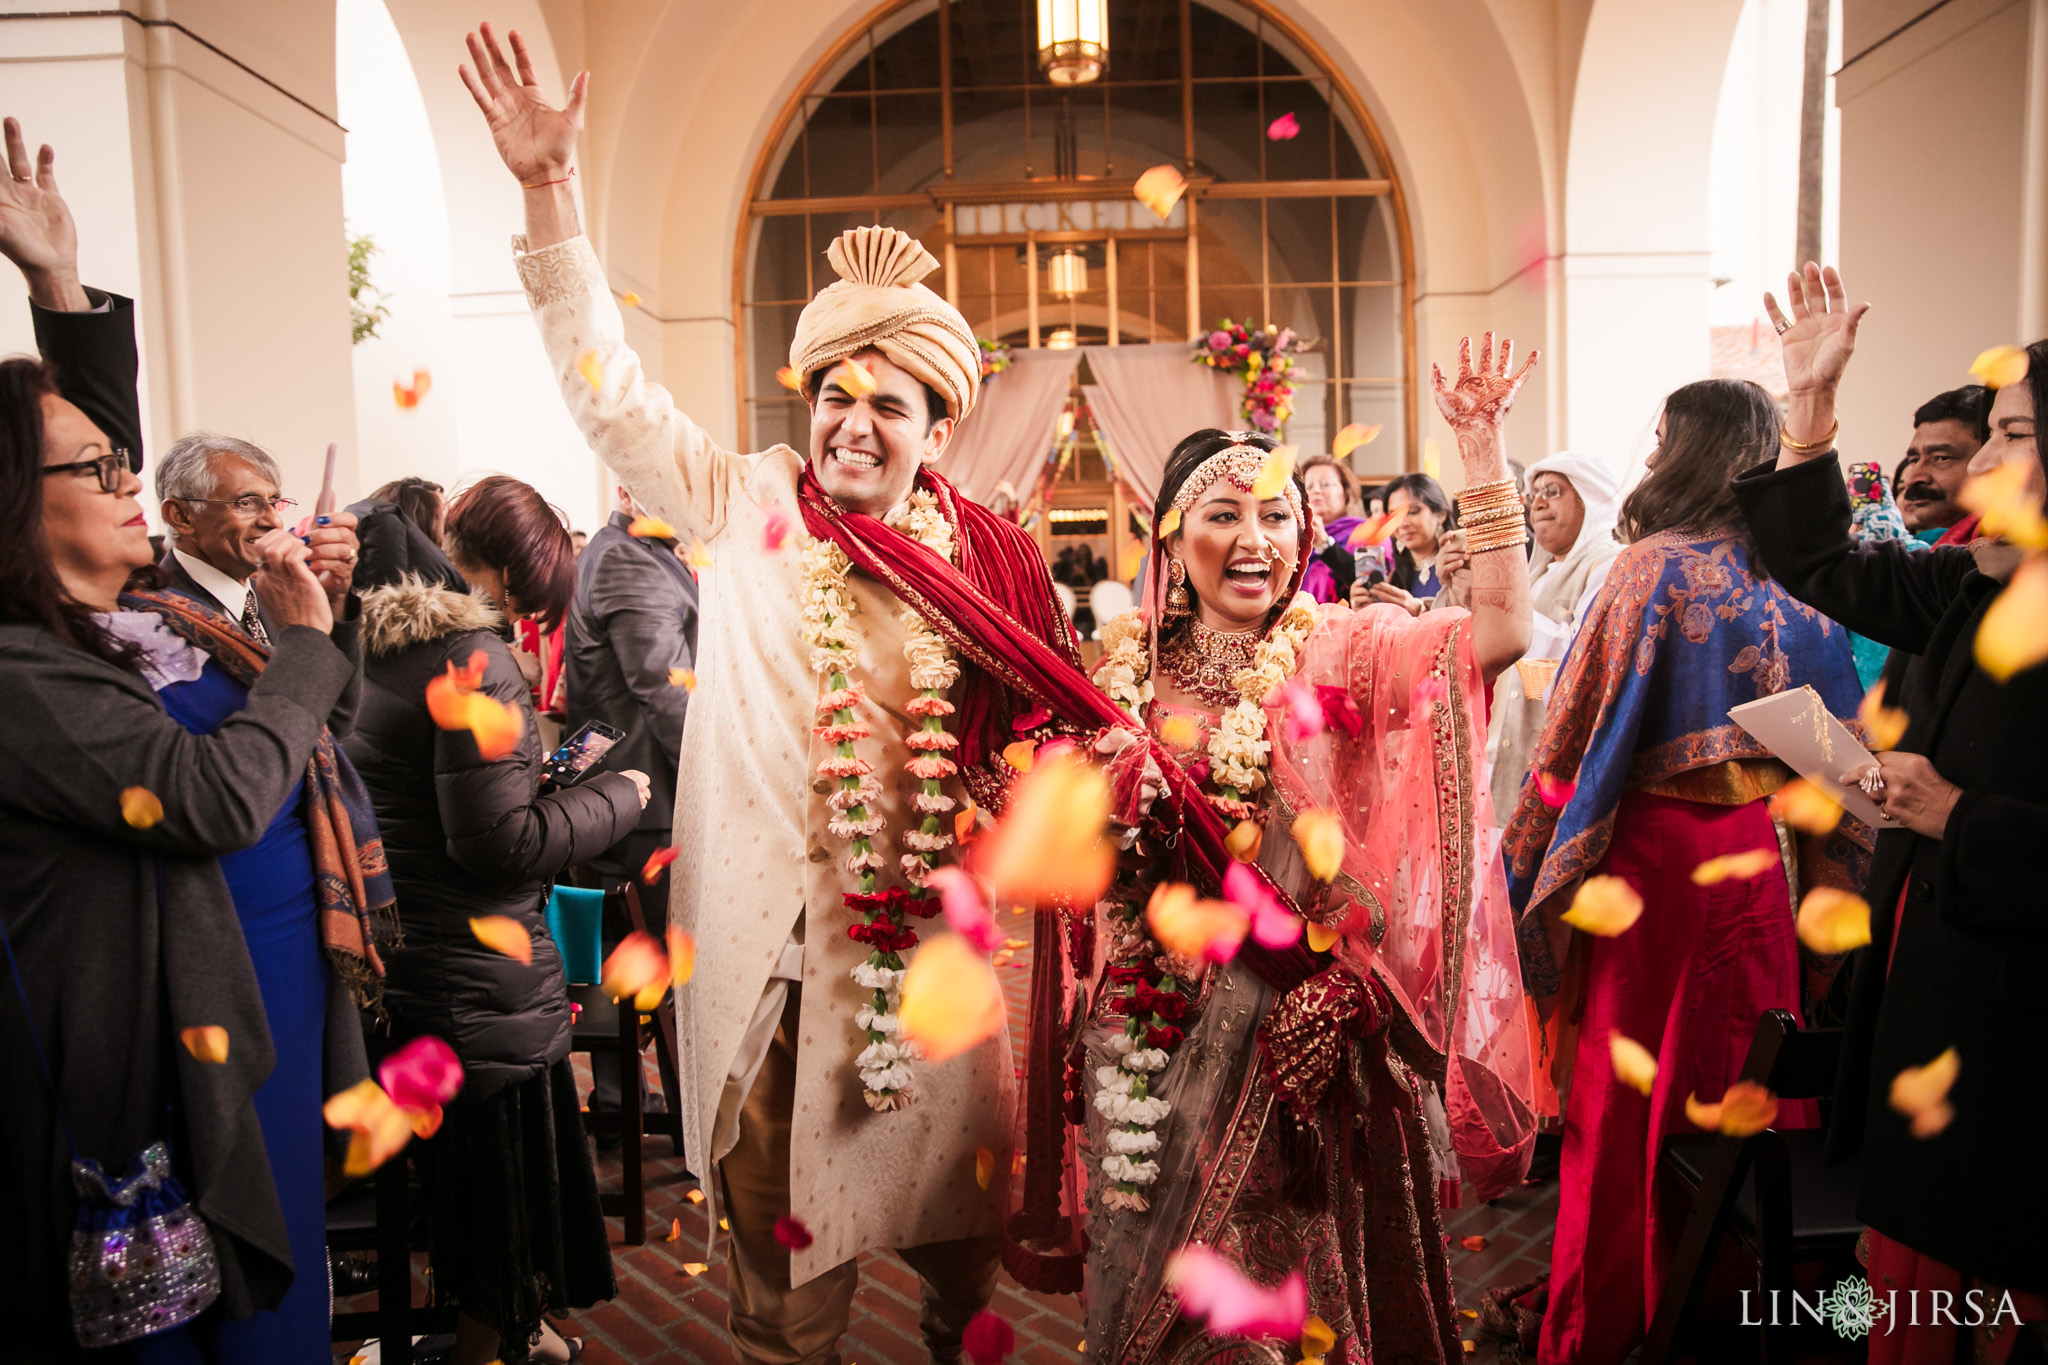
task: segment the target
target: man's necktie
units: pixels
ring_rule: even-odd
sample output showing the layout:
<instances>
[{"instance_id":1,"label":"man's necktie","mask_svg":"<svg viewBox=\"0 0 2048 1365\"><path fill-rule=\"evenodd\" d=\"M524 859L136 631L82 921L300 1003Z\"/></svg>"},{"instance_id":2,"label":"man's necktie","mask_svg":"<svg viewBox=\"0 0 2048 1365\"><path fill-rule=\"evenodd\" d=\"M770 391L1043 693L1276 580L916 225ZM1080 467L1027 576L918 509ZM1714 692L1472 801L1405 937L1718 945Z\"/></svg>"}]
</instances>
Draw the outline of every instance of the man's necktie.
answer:
<instances>
[{"instance_id":1,"label":"man's necktie","mask_svg":"<svg viewBox=\"0 0 2048 1365\"><path fill-rule=\"evenodd\" d=\"M258 614L255 594L252 588L246 595L244 608L241 617L241 626L245 633L258 644L268 646L271 642Z\"/></svg>"}]
</instances>

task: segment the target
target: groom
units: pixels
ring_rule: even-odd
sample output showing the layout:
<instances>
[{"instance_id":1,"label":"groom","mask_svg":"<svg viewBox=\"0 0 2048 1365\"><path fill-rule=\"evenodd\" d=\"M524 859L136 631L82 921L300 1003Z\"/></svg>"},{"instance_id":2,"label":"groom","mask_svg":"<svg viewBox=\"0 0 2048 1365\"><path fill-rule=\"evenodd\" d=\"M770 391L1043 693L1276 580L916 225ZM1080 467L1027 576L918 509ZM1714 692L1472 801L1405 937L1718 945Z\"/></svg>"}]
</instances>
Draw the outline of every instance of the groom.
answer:
<instances>
[{"instance_id":1,"label":"groom","mask_svg":"<svg viewBox=\"0 0 2048 1365\"><path fill-rule=\"evenodd\" d=\"M937 264L906 234L877 227L845 233L827 253L839 277L800 316L790 358L811 414L807 456L783 445L751 456L725 451L642 376L596 256L579 229L569 179L588 76L579 74L561 111L540 97L520 35L509 35L516 71L483 25L462 71L507 166L527 192L516 264L567 404L592 448L647 511L703 545L696 691L680 757L670 923L696 936L696 975L679 994L680 1104L688 1149L730 1220L729 1324L735 1355L744 1362L836 1362L864 1249L894 1247L924 1280L923 1333L936 1361L957 1359L966 1323L994 1291L1006 1179L977 1172L977 1149L1007 1153L1016 1088L1007 1031L947 1063L893 1063L874 1051L859 1012L877 993L848 897L868 888L890 897L922 875L916 863L951 860L952 809L1001 805L1004 743L1020 710L996 635L1023 636L1078 669L1073 638L1035 543L928 472L978 395L979 347L960 313L917 281ZM854 695L838 715L819 715L821 630L837 647ZM855 730L854 759L813 733L822 721ZM933 752L925 719L936 714L959 748ZM841 603L830 626L804 607L829 597Z\"/></svg>"}]
</instances>

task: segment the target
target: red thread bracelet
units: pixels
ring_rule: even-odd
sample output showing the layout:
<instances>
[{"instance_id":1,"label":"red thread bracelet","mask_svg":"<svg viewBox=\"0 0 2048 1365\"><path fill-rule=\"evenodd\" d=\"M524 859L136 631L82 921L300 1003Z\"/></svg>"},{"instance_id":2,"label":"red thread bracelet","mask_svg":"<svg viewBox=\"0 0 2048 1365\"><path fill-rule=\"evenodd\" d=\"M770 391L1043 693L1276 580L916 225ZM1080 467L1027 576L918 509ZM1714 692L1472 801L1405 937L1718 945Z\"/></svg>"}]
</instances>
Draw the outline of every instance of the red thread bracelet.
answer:
<instances>
[{"instance_id":1,"label":"red thread bracelet","mask_svg":"<svg viewBox=\"0 0 2048 1365\"><path fill-rule=\"evenodd\" d=\"M576 168L572 166L567 175L559 179L527 184L522 182L521 188L527 190L546 187L567 182L575 176Z\"/></svg>"}]
</instances>

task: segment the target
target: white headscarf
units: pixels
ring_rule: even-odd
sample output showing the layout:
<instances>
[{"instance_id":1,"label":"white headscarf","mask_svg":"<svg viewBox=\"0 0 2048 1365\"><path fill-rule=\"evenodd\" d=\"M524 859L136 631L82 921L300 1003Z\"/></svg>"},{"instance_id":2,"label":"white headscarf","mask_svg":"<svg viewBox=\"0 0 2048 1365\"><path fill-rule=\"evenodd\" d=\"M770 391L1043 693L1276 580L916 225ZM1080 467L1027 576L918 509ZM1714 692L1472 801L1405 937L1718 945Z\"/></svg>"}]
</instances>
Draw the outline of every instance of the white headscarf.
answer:
<instances>
[{"instance_id":1,"label":"white headscarf","mask_svg":"<svg viewBox=\"0 0 2048 1365\"><path fill-rule=\"evenodd\" d=\"M1591 545L1611 540L1618 520L1623 494L1619 475L1608 462L1591 455L1565 449L1528 468L1526 477L1530 488L1541 473L1556 473L1567 480L1584 505L1585 515L1578 537L1563 559L1569 559ZM1539 548L1531 570L1539 572L1554 558Z\"/></svg>"}]
</instances>

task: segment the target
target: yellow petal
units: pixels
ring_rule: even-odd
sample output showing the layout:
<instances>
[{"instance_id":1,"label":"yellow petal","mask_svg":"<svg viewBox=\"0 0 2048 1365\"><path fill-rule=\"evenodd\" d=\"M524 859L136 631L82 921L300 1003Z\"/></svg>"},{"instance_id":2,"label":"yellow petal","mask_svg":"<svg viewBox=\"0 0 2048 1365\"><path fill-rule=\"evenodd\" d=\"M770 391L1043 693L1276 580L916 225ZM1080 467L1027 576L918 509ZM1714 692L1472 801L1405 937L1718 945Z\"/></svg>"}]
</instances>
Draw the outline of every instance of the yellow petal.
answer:
<instances>
[{"instance_id":1,"label":"yellow petal","mask_svg":"<svg viewBox=\"0 0 2048 1365\"><path fill-rule=\"evenodd\" d=\"M210 1025L184 1028L180 1033L181 1041L188 1051L199 1061L212 1064L221 1064L226 1062L229 1052L229 1036L223 1027Z\"/></svg>"},{"instance_id":2,"label":"yellow petal","mask_svg":"<svg viewBox=\"0 0 2048 1365\"><path fill-rule=\"evenodd\" d=\"M1306 939L1311 951L1326 952L1341 938L1341 931L1337 928L1310 922L1306 925Z\"/></svg>"},{"instance_id":3,"label":"yellow petal","mask_svg":"<svg viewBox=\"0 0 2048 1365\"><path fill-rule=\"evenodd\" d=\"M1235 859L1245 862L1256 862L1262 847L1263 829L1256 819L1246 818L1238 823L1226 837L1225 844L1227 852Z\"/></svg>"},{"instance_id":4,"label":"yellow petal","mask_svg":"<svg viewBox=\"0 0 2048 1365\"><path fill-rule=\"evenodd\" d=\"M1647 1096L1651 1094L1658 1068L1658 1064L1654 1056L1640 1044L1617 1031L1610 1034L1610 1051L1613 1068L1616 1078Z\"/></svg>"},{"instance_id":5,"label":"yellow petal","mask_svg":"<svg viewBox=\"0 0 2048 1365\"><path fill-rule=\"evenodd\" d=\"M1957 494L1957 502L1970 511L1980 513L1979 535L1996 537L2035 551L2048 548L2048 520L2028 489L2029 471L2034 462L2008 459L1989 472L1967 479Z\"/></svg>"},{"instance_id":6,"label":"yellow petal","mask_svg":"<svg viewBox=\"0 0 2048 1365\"><path fill-rule=\"evenodd\" d=\"M1003 748L1003 758L1012 768L1021 773L1029 773L1032 769L1035 761L1036 741L1027 740L1016 740Z\"/></svg>"},{"instance_id":7,"label":"yellow petal","mask_svg":"<svg viewBox=\"0 0 2048 1365\"><path fill-rule=\"evenodd\" d=\"M1422 454L1423 471L1433 479L1441 479L1441 458L1437 441L1433 438L1424 439Z\"/></svg>"},{"instance_id":8,"label":"yellow petal","mask_svg":"<svg viewBox=\"0 0 2048 1365\"><path fill-rule=\"evenodd\" d=\"M670 926L666 932L667 948L671 973L671 984L678 989L687 984L693 975L696 956L696 944L693 935L676 926Z\"/></svg>"},{"instance_id":9,"label":"yellow petal","mask_svg":"<svg viewBox=\"0 0 2048 1365\"><path fill-rule=\"evenodd\" d=\"M671 1228L666 1236L665 1240L672 1242L679 1240L681 1234L679 1217L672 1220Z\"/></svg>"},{"instance_id":10,"label":"yellow petal","mask_svg":"<svg viewBox=\"0 0 2048 1365\"><path fill-rule=\"evenodd\" d=\"M801 392L802 388L801 379L793 368L785 366L777 370L776 377L779 383L784 387L794 392Z\"/></svg>"},{"instance_id":11,"label":"yellow petal","mask_svg":"<svg viewBox=\"0 0 2048 1365\"><path fill-rule=\"evenodd\" d=\"M1745 880L1760 875L1781 861L1779 852L1774 849L1755 849L1743 853L1716 857L1699 864L1690 875L1694 885L1709 886L1728 880Z\"/></svg>"},{"instance_id":12,"label":"yellow petal","mask_svg":"<svg viewBox=\"0 0 2048 1365\"><path fill-rule=\"evenodd\" d=\"M691 1262L684 1262L681 1268L688 1275L692 1277L700 1276L706 1273L710 1267L705 1263Z\"/></svg>"},{"instance_id":13,"label":"yellow petal","mask_svg":"<svg viewBox=\"0 0 2048 1365\"><path fill-rule=\"evenodd\" d=\"M154 793L140 786L132 786L123 790L120 795L120 805L124 821L134 828L145 830L151 828L162 820L164 813L161 801Z\"/></svg>"},{"instance_id":14,"label":"yellow petal","mask_svg":"<svg viewBox=\"0 0 2048 1365\"><path fill-rule=\"evenodd\" d=\"M932 937L916 950L902 983L899 1019L904 1037L918 1043L929 1060L937 1064L960 1054L995 1036L1004 1026L1005 1010L1000 986L991 963L958 934L944 933Z\"/></svg>"},{"instance_id":15,"label":"yellow petal","mask_svg":"<svg viewBox=\"0 0 2048 1365\"><path fill-rule=\"evenodd\" d=\"M1942 1131L1955 1116L1946 1099L1959 1071L1959 1056L1952 1046L1924 1066L1906 1068L1895 1076L1890 1087L1889 1102L1892 1108L1912 1120L1911 1129L1914 1136L1924 1139Z\"/></svg>"},{"instance_id":16,"label":"yellow petal","mask_svg":"<svg viewBox=\"0 0 2048 1365\"><path fill-rule=\"evenodd\" d=\"M1976 662L2001 683L2020 671L2036 667L2048 658L2048 557L2036 552L2025 559L1982 617L1974 646Z\"/></svg>"},{"instance_id":17,"label":"yellow petal","mask_svg":"<svg viewBox=\"0 0 2048 1365\"><path fill-rule=\"evenodd\" d=\"M713 566L714 560L707 547L701 539L693 538L684 557L685 562L693 568L700 570L707 569Z\"/></svg>"},{"instance_id":18,"label":"yellow petal","mask_svg":"<svg viewBox=\"0 0 2048 1365\"><path fill-rule=\"evenodd\" d=\"M1336 1343L1335 1333L1325 1321L1318 1316L1311 1316L1303 1324L1300 1337L1301 1355L1306 1358L1320 1358L1333 1349Z\"/></svg>"},{"instance_id":19,"label":"yellow petal","mask_svg":"<svg viewBox=\"0 0 2048 1365\"><path fill-rule=\"evenodd\" d=\"M531 963L533 950L531 937L525 925L517 919L502 915L488 915L469 919L469 926L474 936L487 947L501 954L527 964Z\"/></svg>"},{"instance_id":20,"label":"yellow petal","mask_svg":"<svg viewBox=\"0 0 2048 1365\"><path fill-rule=\"evenodd\" d=\"M1307 866L1313 876L1322 881L1332 881L1340 867L1345 848L1342 826L1335 814L1328 810L1310 809L1300 812L1292 826L1291 833L1302 851Z\"/></svg>"},{"instance_id":21,"label":"yellow petal","mask_svg":"<svg viewBox=\"0 0 2048 1365\"><path fill-rule=\"evenodd\" d=\"M2028 357L2024 349L2013 345L1999 345L1981 352L1970 365L1969 373L1978 382L1995 390L2020 381L2026 376L2029 366Z\"/></svg>"},{"instance_id":22,"label":"yellow petal","mask_svg":"<svg viewBox=\"0 0 2048 1365\"><path fill-rule=\"evenodd\" d=\"M1722 1100L1714 1104L1704 1104L1689 1094L1685 1104L1686 1117L1698 1127L1738 1137L1751 1136L1770 1126L1777 1119L1778 1101L1768 1090L1754 1082L1738 1081L1729 1087Z\"/></svg>"},{"instance_id":23,"label":"yellow petal","mask_svg":"<svg viewBox=\"0 0 2048 1365\"><path fill-rule=\"evenodd\" d=\"M1179 508L1172 507L1160 518L1156 530L1157 538L1163 541L1179 529L1182 522L1182 514Z\"/></svg>"},{"instance_id":24,"label":"yellow petal","mask_svg":"<svg viewBox=\"0 0 2048 1365\"><path fill-rule=\"evenodd\" d=\"M1181 883L1163 882L1155 889L1147 905L1146 921L1155 940L1170 953L1189 959L1230 960L1240 946L1250 924L1246 911L1228 902L1199 898L1193 887Z\"/></svg>"},{"instance_id":25,"label":"yellow petal","mask_svg":"<svg viewBox=\"0 0 2048 1365\"><path fill-rule=\"evenodd\" d=\"M1296 460L1296 451L1293 445L1281 445L1268 454L1260 473L1253 482L1253 495L1261 501L1279 497L1292 478Z\"/></svg>"},{"instance_id":26,"label":"yellow petal","mask_svg":"<svg viewBox=\"0 0 2048 1365\"><path fill-rule=\"evenodd\" d=\"M1835 828L1842 816L1842 807L1832 796L1803 778L1795 778L1770 796L1769 805L1772 814L1794 828L1813 834L1827 834Z\"/></svg>"},{"instance_id":27,"label":"yellow petal","mask_svg":"<svg viewBox=\"0 0 2048 1365\"><path fill-rule=\"evenodd\" d=\"M1572 905L1561 917L1564 922L1593 935L1613 938L1629 929L1643 913L1643 902L1639 894L1623 878L1608 875L1590 877L1582 884L1575 896Z\"/></svg>"},{"instance_id":28,"label":"yellow petal","mask_svg":"<svg viewBox=\"0 0 2048 1365\"><path fill-rule=\"evenodd\" d=\"M1070 752L1036 763L1016 782L1005 817L976 843L982 851L978 869L992 886L995 904L1064 900L1077 907L1094 905L1114 874L1115 844L1105 836L1111 802L1105 773Z\"/></svg>"},{"instance_id":29,"label":"yellow petal","mask_svg":"<svg viewBox=\"0 0 2048 1365\"><path fill-rule=\"evenodd\" d=\"M323 1118L329 1127L353 1131L350 1146L344 1165L345 1173L352 1176L367 1174L399 1151L414 1137L413 1120L395 1104L374 1080L364 1079L348 1089L329 1097L323 1106Z\"/></svg>"},{"instance_id":30,"label":"yellow petal","mask_svg":"<svg viewBox=\"0 0 2048 1365\"><path fill-rule=\"evenodd\" d=\"M1162 164L1150 168L1138 177L1133 187L1134 197L1163 221L1169 217L1174 206L1186 190L1186 181L1180 170L1169 164Z\"/></svg>"},{"instance_id":31,"label":"yellow petal","mask_svg":"<svg viewBox=\"0 0 2048 1365\"><path fill-rule=\"evenodd\" d=\"M1160 723L1159 734L1162 741L1177 752L1184 753L1194 748L1200 740L1200 728L1194 720L1186 716L1176 714L1167 716Z\"/></svg>"},{"instance_id":32,"label":"yellow petal","mask_svg":"<svg viewBox=\"0 0 2048 1365\"><path fill-rule=\"evenodd\" d=\"M621 296L621 303L626 307L637 307L642 301L641 296L632 291L628 291Z\"/></svg>"},{"instance_id":33,"label":"yellow petal","mask_svg":"<svg viewBox=\"0 0 2048 1365\"><path fill-rule=\"evenodd\" d=\"M1805 895L1798 910L1796 928L1798 940L1813 951L1824 954L1842 953L1871 942L1870 907L1861 897L1840 889L1822 886L1814 888Z\"/></svg>"},{"instance_id":34,"label":"yellow petal","mask_svg":"<svg viewBox=\"0 0 2048 1365\"><path fill-rule=\"evenodd\" d=\"M672 668L669 672L670 685L683 687L686 691L693 692L697 685L697 676L693 670L685 668Z\"/></svg>"},{"instance_id":35,"label":"yellow petal","mask_svg":"<svg viewBox=\"0 0 2048 1365\"><path fill-rule=\"evenodd\" d=\"M996 1157L992 1150L984 1146L976 1148L975 1159L975 1177L980 1189L988 1190L996 1169Z\"/></svg>"},{"instance_id":36,"label":"yellow petal","mask_svg":"<svg viewBox=\"0 0 2048 1365\"><path fill-rule=\"evenodd\" d=\"M1382 428L1379 424L1368 426L1356 423L1351 423L1342 428L1332 442L1332 455L1341 461L1354 450L1369 444L1381 434Z\"/></svg>"},{"instance_id":37,"label":"yellow petal","mask_svg":"<svg viewBox=\"0 0 2048 1365\"><path fill-rule=\"evenodd\" d=\"M673 539L676 534L674 527L661 518L643 514L637 517L629 524L628 533L636 537L648 538Z\"/></svg>"},{"instance_id":38,"label":"yellow petal","mask_svg":"<svg viewBox=\"0 0 2048 1365\"><path fill-rule=\"evenodd\" d=\"M603 380L603 369L596 350L591 350L583 353L576 362L576 369L594 391L601 391Z\"/></svg>"},{"instance_id":39,"label":"yellow petal","mask_svg":"<svg viewBox=\"0 0 2048 1365\"><path fill-rule=\"evenodd\" d=\"M686 1192L685 1199L694 1205L701 1205L705 1200L705 1196L700 1188L693 1188Z\"/></svg>"},{"instance_id":40,"label":"yellow petal","mask_svg":"<svg viewBox=\"0 0 2048 1365\"><path fill-rule=\"evenodd\" d=\"M879 386L872 373L857 360L849 358L840 362L828 376L827 382L835 384L852 397L864 397L875 393Z\"/></svg>"},{"instance_id":41,"label":"yellow petal","mask_svg":"<svg viewBox=\"0 0 2048 1365\"><path fill-rule=\"evenodd\" d=\"M1881 681L1868 690L1859 705L1858 714L1873 750L1884 751L1895 748L1908 727L1908 718L1904 710L1885 706L1882 701L1884 685Z\"/></svg>"}]
</instances>

